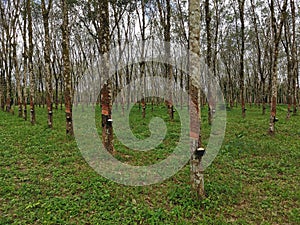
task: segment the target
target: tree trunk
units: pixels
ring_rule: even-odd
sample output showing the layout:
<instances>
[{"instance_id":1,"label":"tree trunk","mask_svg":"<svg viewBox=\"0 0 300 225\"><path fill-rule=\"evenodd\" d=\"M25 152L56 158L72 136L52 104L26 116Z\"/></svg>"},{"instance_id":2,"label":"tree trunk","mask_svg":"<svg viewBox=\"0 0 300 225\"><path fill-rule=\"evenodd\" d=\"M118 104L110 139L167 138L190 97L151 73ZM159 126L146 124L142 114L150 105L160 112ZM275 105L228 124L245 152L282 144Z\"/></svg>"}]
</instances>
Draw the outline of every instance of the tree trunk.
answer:
<instances>
[{"instance_id":1,"label":"tree trunk","mask_svg":"<svg viewBox=\"0 0 300 225\"><path fill-rule=\"evenodd\" d=\"M292 40L291 59L291 65L292 87L292 97L291 95L293 106L293 114L296 115L297 111L297 84L298 74L297 57L297 53L296 34L296 15L295 4L294 0L290 0L291 13L292 19Z\"/></svg>"},{"instance_id":2,"label":"tree trunk","mask_svg":"<svg viewBox=\"0 0 300 225\"><path fill-rule=\"evenodd\" d=\"M145 118L146 114L146 102L145 98L146 86L146 80L145 78L146 74L145 67L146 65L144 59L145 52L145 48L146 34L145 35L146 29L146 23L145 18L146 14L145 7L145 0L143 0L141 1L142 11L142 21L139 22L141 31L142 44L142 48L141 53L142 62L140 62L140 81L142 99L140 101L140 105L138 106L142 108L142 117Z\"/></svg>"},{"instance_id":3,"label":"tree trunk","mask_svg":"<svg viewBox=\"0 0 300 225\"><path fill-rule=\"evenodd\" d=\"M7 24L6 35L6 37L8 40L6 44L5 52L4 67L5 72L4 72L6 75L6 80L5 78L6 84L6 101L5 108L6 112L10 112L11 108L12 90L12 81L11 77L12 75L11 55L10 51L11 47L11 43L10 30Z\"/></svg>"},{"instance_id":4,"label":"tree trunk","mask_svg":"<svg viewBox=\"0 0 300 225\"><path fill-rule=\"evenodd\" d=\"M15 69L15 73L17 89L17 95L18 113L18 117L22 117L22 95L21 78L18 65L17 54L17 47L16 49L17 44L15 41L13 48L13 56Z\"/></svg>"},{"instance_id":5,"label":"tree trunk","mask_svg":"<svg viewBox=\"0 0 300 225\"><path fill-rule=\"evenodd\" d=\"M289 22L287 21L285 21L284 26L284 40L282 41L283 43L287 59L287 101L288 107L286 119L290 119L291 114L292 96L292 84L293 76L292 71L292 67L291 50L290 52L291 46L291 36L289 28ZM286 104L285 102L284 100L284 104Z\"/></svg>"},{"instance_id":6,"label":"tree trunk","mask_svg":"<svg viewBox=\"0 0 300 225\"><path fill-rule=\"evenodd\" d=\"M3 111L4 111L5 105L4 92L5 86L5 82L4 71L1 67L0 80L0 107L2 110Z\"/></svg>"},{"instance_id":7,"label":"tree trunk","mask_svg":"<svg viewBox=\"0 0 300 225\"><path fill-rule=\"evenodd\" d=\"M169 60L171 57L171 7L170 0L167 0L166 3L166 7L167 12L166 16L165 37L165 47L167 63L166 66L166 73L169 80L169 83L172 84L173 76L173 68L169 61ZM172 87L173 86L169 85L167 87L167 97L168 101L167 102L168 112L171 120L173 120L174 119L174 115L173 96L172 92L173 93Z\"/></svg>"},{"instance_id":8,"label":"tree trunk","mask_svg":"<svg viewBox=\"0 0 300 225\"><path fill-rule=\"evenodd\" d=\"M239 70L240 82L240 95L242 110L242 117L245 118L246 114L245 102L244 89L244 62L245 44L245 27L244 14L245 0L239 0L238 3L239 7L239 11L241 26L240 36L241 40L240 59L240 66Z\"/></svg>"},{"instance_id":9,"label":"tree trunk","mask_svg":"<svg viewBox=\"0 0 300 225\"><path fill-rule=\"evenodd\" d=\"M259 33L257 20L257 16L255 12L255 6L253 2L253 0L251 0L251 7L253 20L254 24L255 34L256 43L257 53L257 64L261 82L260 99L260 100L262 104L262 114L265 115L266 108L265 91L265 83L266 79L264 73L262 57L262 53L261 44L259 37Z\"/></svg>"},{"instance_id":10,"label":"tree trunk","mask_svg":"<svg viewBox=\"0 0 300 225\"><path fill-rule=\"evenodd\" d=\"M270 119L269 128L269 132L270 136L275 134L275 129L276 115L277 95L277 67L278 59L279 45L281 38L282 31L284 20L285 22L287 5L287 0L285 0L282 9L280 16L280 19L279 30L277 30L277 24L275 16L274 4L274 0L271 0L270 8L271 12L272 29L274 45L272 72L271 76L272 78L272 87L271 106Z\"/></svg>"},{"instance_id":11,"label":"tree trunk","mask_svg":"<svg viewBox=\"0 0 300 225\"><path fill-rule=\"evenodd\" d=\"M30 90L30 121L33 126L36 123L35 110L35 76L33 72L33 39L32 18L31 11L32 9L31 0L27 0L27 4L28 22L28 36L29 40L28 57L28 70L29 74Z\"/></svg>"},{"instance_id":12,"label":"tree trunk","mask_svg":"<svg viewBox=\"0 0 300 225\"><path fill-rule=\"evenodd\" d=\"M206 63L208 67L208 73L210 73L211 65L211 30L210 26L211 18L210 6L210 2L209 0L205 0L205 13L206 31L207 50L206 53ZM213 102L212 98L211 87L211 81L210 79L206 82L208 82L208 94L207 98L208 102L208 121L209 125L211 125L213 120L213 107L212 102ZM210 76L211 75L207 76L210 77Z\"/></svg>"},{"instance_id":13,"label":"tree trunk","mask_svg":"<svg viewBox=\"0 0 300 225\"><path fill-rule=\"evenodd\" d=\"M28 61L27 38L27 13L25 10L23 20L24 20L22 37L23 39L23 60L24 65L23 66L24 70L23 68L23 118L26 122L27 118L27 71ZM24 1L24 4L27 4L27 2L25 3Z\"/></svg>"},{"instance_id":14,"label":"tree trunk","mask_svg":"<svg viewBox=\"0 0 300 225\"><path fill-rule=\"evenodd\" d=\"M166 0L166 11L165 13L161 4L160 0L157 0L158 9L160 18L160 21L163 28L165 45L164 47L165 49L165 54L166 60L165 67L166 77L169 81L169 83L172 83L173 75L173 68L169 61L169 60L171 56L171 10L171 4L170 0ZM166 100L165 102L167 106L169 116L172 121L174 119L174 115L173 96L173 91L171 86L167 84L166 89Z\"/></svg>"},{"instance_id":15,"label":"tree trunk","mask_svg":"<svg viewBox=\"0 0 300 225\"><path fill-rule=\"evenodd\" d=\"M112 92L111 94L112 87L111 78L109 78L109 52L110 44L109 21L109 0L103 0L99 2L99 12L100 10L99 18L101 26L102 26L100 30L98 35L100 43L100 53L102 58L101 71L104 78L105 82L101 90L101 97L102 119L102 140L103 144L108 152L112 153L114 152L113 139L112 111Z\"/></svg>"},{"instance_id":16,"label":"tree trunk","mask_svg":"<svg viewBox=\"0 0 300 225\"><path fill-rule=\"evenodd\" d=\"M198 157L197 153L201 146L201 110L199 102L199 97L200 91L192 78L189 82L190 106L190 118L191 116L190 124L191 128L190 132L191 140L191 157L190 161L191 165L191 177L192 187L197 194L199 198L203 198L205 196L204 185L204 170L202 167L202 157ZM201 16L200 7L200 0L190 0L189 3L189 50L195 54L200 57L200 20ZM200 65L199 58L197 59L194 57L189 57L189 72L192 77L197 77L200 71L199 70ZM196 111L192 110L196 107Z\"/></svg>"},{"instance_id":17,"label":"tree trunk","mask_svg":"<svg viewBox=\"0 0 300 225\"><path fill-rule=\"evenodd\" d=\"M73 127L72 114L72 102L71 95L72 91L71 76L70 60L69 47L70 32L68 14L68 4L66 0L62 0L61 5L62 3L63 23L61 27L62 29L62 45L63 67L63 74L65 85L64 97L65 103L66 126L66 134L72 136L74 135Z\"/></svg>"},{"instance_id":18,"label":"tree trunk","mask_svg":"<svg viewBox=\"0 0 300 225\"><path fill-rule=\"evenodd\" d=\"M49 24L49 16L50 10L52 6L52 0L49 1L47 9L46 10L45 0L42 0L41 3L42 3L42 7L43 21L45 36L44 54L45 66L46 87L46 99L48 115L48 127L51 128L53 127L53 94L52 79L51 68L50 51L51 45L50 41Z\"/></svg>"}]
</instances>

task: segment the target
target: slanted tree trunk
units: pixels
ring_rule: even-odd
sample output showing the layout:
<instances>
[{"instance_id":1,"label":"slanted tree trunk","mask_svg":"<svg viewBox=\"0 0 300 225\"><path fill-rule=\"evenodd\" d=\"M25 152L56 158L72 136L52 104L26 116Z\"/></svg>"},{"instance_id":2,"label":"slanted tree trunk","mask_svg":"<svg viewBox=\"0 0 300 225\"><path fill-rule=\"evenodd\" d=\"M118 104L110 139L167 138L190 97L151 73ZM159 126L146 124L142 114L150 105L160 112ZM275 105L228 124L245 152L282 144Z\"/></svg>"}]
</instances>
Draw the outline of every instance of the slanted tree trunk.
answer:
<instances>
[{"instance_id":1,"label":"slanted tree trunk","mask_svg":"<svg viewBox=\"0 0 300 225\"><path fill-rule=\"evenodd\" d=\"M272 73L271 75L272 79L272 86L271 107L270 117L269 128L269 134L274 136L275 132L276 113L277 97L277 67L278 59L279 45L281 38L282 30L285 19L286 18L287 0L284 0L283 6L280 15L280 22L279 27L278 29L276 19L275 17L274 0L271 0L270 9L271 13L271 17L272 29L274 50L273 54Z\"/></svg>"},{"instance_id":2,"label":"slanted tree trunk","mask_svg":"<svg viewBox=\"0 0 300 225\"><path fill-rule=\"evenodd\" d=\"M52 0L49 0L47 8L46 9L45 0L41 1L42 8L43 22L45 35L44 56L45 63L45 67L46 87L46 99L48 115L48 127L51 128L53 127L53 96L52 77L51 71L50 48L51 48L49 28L49 16L50 10L52 6Z\"/></svg>"},{"instance_id":3,"label":"slanted tree trunk","mask_svg":"<svg viewBox=\"0 0 300 225\"><path fill-rule=\"evenodd\" d=\"M71 78L70 57L69 48L70 36L70 32L68 14L68 4L66 0L62 0L61 2L62 10L63 22L61 27L62 31L62 46L63 68L63 74L65 85L64 97L65 103L66 126L66 134L72 136L74 135L73 127L72 112L72 101L71 96L72 90Z\"/></svg>"},{"instance_id":4,"label":"slanted tree trunk","mask_svg":"<svg viewBox=\"0 0 300 225\"><path fill-rule=\"evenodd\" d=\"M199 88L194 80L190 78L189 84L190 106L190 115L191 119L190 121L191 131L190 129L191 137L191 157L190 161L191 165L191 177L192 187L199 197L201 198L205 196L204 185L204 171L202 167L202 157L197 157L197 152L202 145L201 140L201 119L200 96L200 92ZM190 0L189 3L189 50L195 54L200 57L200 20L201 16L200 7L200 0ZM195 77L199 76L200 72L200 65L199 58L189 56L189 72L191 77ZM196 107L196 111L192 110Z\"/></svg>"}]
</instances>

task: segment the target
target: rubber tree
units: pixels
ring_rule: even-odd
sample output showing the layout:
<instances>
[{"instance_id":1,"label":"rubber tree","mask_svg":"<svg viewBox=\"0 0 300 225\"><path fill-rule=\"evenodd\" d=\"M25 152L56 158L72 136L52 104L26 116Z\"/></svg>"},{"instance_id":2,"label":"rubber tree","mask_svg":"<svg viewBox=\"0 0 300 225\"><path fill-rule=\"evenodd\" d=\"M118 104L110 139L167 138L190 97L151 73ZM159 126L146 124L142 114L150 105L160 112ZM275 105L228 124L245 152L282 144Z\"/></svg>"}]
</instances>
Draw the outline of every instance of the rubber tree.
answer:
<instances>
[{"instance_id":1,"label":"rubber tree","mask_svg":"<svg viewBox=\"0 0 300 225\"><path fill-rule=\"evenodd\" d=\"M44 31L44 42L45 40L44 48L44 52L45 70L44 74L46 79L46 99L48 116L47 124L48 122L48 127L51 128L53 127L53 89L52 84L51 63L50 57L51 45L50 41L49 20L49 15L52 5L52 0L49 0L48 4L46 7L45 0L42 0L41 3L43 21Z\"/></svg>"},{"instance_id":2,"label":"rubber tree","mask_svg":"<svg viewBox=\"0 0 300 225\"><path fill-rule=\"evenodd\" d=\"M13 39L16 26L15 21L16 23L17 16L15 12L18 11L14 8L14 4L10 2L4 2L0 1L0 28L2 29L1 46L3 69L3 75L5 78L5 90L6 88L5 111L10 112L12 108L12 80L13 60L12 52L13 46ZM3 95L5 91L2 90Z\"/></svg>"},{"instance_id":3,"label":"rubber tree","mask_svg":"<svg viewBox=\"0 0 300 225\"><path fill-rule=\"evenodd\" d=\"M145 97L146 91L146 62L142 59L144 59L145 51L146 31L146 17L145 4L146 4L145 0L142 0L141 3L141 8L142 14L140 17L139 10L137 7L136 9L139 20L140 29L142 42L141 51L141 62L139 63L141 88L141 98L139 108L141 104L142 110L142 117L145 118L146 114L146 101Z\"/></svg>"},{"instance_id":4,"label":"rubber tree","mask_svg":"<svg viewBox=\"0 0 300 225\"><path fill-rule=\"evenodd\" d=\"M64 95L65 105L66 127L66 134L72 136L74 135L73 127L72 114L72 101L71 97L72 89L71 77L70 56L69 50L70 46L70 37L69 16L68 14L69 8L67 1L68 0L61 0L62 18L63 18L62 23L61 29L62 33L62 46L63 68L63 74L65 85Z\"/></svg>"},{"instance_id":5,"label":"rubber tree","mask_svg":"<svg viewBox=\"0 0 300 225\"><path fill-rule=\"evenodd\" d=\"M171 83L172 83L173 75L173 67L170 63L169 61L171 52L171 19L172 9L170 0L163 1L159 0L157 0L157 7L158 9L160 22L163 29L164 47L165 55L166 59L165 68L166 76L170 82ZM174 109L172 97L173 97L173 91L171 86L167 85L166 90L167 99L166 104L168 109L168 113L172 121L174 118ZM163 8L163 4L165 1L165 11Z\"/></svg>"},{"instance_id":6,"label":"rubber tree","mask_svg":"<svg viewBox=\"0 0 300 225\"><path fill-rule=\"evenodd\" d=\"M294 0L290 0L290 4L292 21L292 26L291 51L291 55L292 67L291 65L292 73L292 92L293 112L294 116L297 112L297 87L298 71L299 71L297 59L297 49L296 30L296 11L295 2Z\"/></svg>"},{"instance_id":7,"label":"rubber tree","mask_svg":"<svg viewBox=\"0 0 300 225\"><path fill-rule=\"evenodd\" d=\"M245 101L244 90L244 65L245 47L245 4L245 0L240 0L238 1L239 15L241 25L240 32L240 62L239 75L240 81L239 79L240 85L240 94L242 110L242 117L244 118L246 115Z\"/></svg>"},{"instance_id":8,"label":"rubber tree","mask_svg":"<svg viewBox=\"0 0 300 225\"><path fill-rule=\"evenodd\" d=\"M27 7L28 27L28 68L30 87L30 121L33 126L36 122L35 109L35 88L36 84L35 75L33 71L33 52L34 48L33 43L33 30L32 25L33 27L32 18L32 2L31 0L27 0Z\"/></svg>"},{"instance_id":9,"label":"rubber tree","mask_svg":"<svg viewBox=\"0 0 300 225\"><path fill-rule=\"evenodd\" d=\"M23 118L26 122L27 118L27 99L28 95L27 90L28 69L28 56L27 37L27 32L28 34L27 27L27 12L26 9L23 13L23 30L22 34L23 46L22 60L23 60L23 98ZM27 1L24 1L24 7L25 9L27 5Z\"/></svg>"},{"instance_id":10,"label":"rubber tree","mask_svg":"<svg viewBox=\"0 0 300 225\"><path fill-rule=\"evenodd\" d=\"M275 122L277 121L276 117L277 95L277 66L278 62L279 46L281 40L281 36L285 19L286 17L287 4L287 0L284 0L284 1L280 14L280 19L279 26L276 19L274 3L274 0L271 0L270 6L271 16L272 35L273 39L273 59L272 63L271 84L271 108L270 113L269 130L268 130L270 135L274 135L275 133Z\"/></svg>"},{"instance_id":11,"label":"rubber tree","mask_svg":"<svg viewBox=\"0 0 300 225\"><path fill-rule=\"evenodd\" d=\"M105 82L102 87L101 92L101 105L102 111L101 109L102 117L102 140L104 147L105 145L106 150L112 153L114 152L113 141L113 136L112 113L112 82L109 76L109 69L110 71L109 62L110 38L109 26L110 22L109 15L109 0L104 0L99 2L99 18L101 29L98 30L98 37L100 38L99 42L100 52L101 58L102 56L101 71Z\"/></svg>"},{"instance_id":12,"label":"rubber tree","mask_svg":"<svg viewBox=\"0 0 300 225\"><path fill-rule=\"evenodd\" d=\"M191 146L190 144L191 157L190 161L191 167L191 178L192 188L197 194L201 198L205 196L204 185L204 172L201 161L202 161L202 157L199 157L197 153L200 149L202 144L201 135L201 120L200 97L200 91L196 81L194 79L190 79L189 85L190 105L190 126ZM200 55L200 21L201 17L200 6L200 0L190 0L189 3L189 50L193 55L189 57L189 73L192 78L200 76L200 63L199 59ZM194 53L197 57L194 57Z\"/></svg>"},{"instance_id":13,"label":"rubber tree","mask_svg":"<svg viewBox=\"0 0 300 225\"><path fill-rule=\"evenodd\" d=\"M211 17L210 4L210 0L205 0L205 4L204 2L205 8L205 15L206 33L206 63L207 65L209 70L211 69L212 55L211 31ZM213 110L212 99L211 100L212 97L210 92L211 88L211 82L212 81L208 80L208 122L211 126L213 119Z\"/></svg>"}]
</instances>

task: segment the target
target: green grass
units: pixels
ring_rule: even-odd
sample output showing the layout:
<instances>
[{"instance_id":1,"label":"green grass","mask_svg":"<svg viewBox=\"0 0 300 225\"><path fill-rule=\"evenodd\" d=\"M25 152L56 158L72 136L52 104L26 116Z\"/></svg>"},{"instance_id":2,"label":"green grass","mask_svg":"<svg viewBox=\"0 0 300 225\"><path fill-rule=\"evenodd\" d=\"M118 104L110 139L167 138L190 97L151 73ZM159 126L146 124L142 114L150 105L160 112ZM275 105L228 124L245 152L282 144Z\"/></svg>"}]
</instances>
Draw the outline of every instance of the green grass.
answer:
<instances>
[{"instance_id":1,"label":"green grass","mask_svg":"<svg viewBox=\"0 0 300 225\"><path fill-rule=\"evenodd\" d=\"M37 108L37 125L33 127L30 123L1 111L0 120L0 224L230 224L300 224L299 196L300 122L300 116L293 116L289 121L285 120L286 106L279 106L275 138L267 135L269 115L261 116L261 110L256 107L248 107L246 119L241 119L241 110L236 108L228 112L226 136L222 148L212 165L206 170L205 177L206 199L198 201L190 189L188 164L174 176L163 182L155 185L139 187L130 187L117 184L100 176L84 161L74 139L65 137L64 113L59 110L54 113L54 130L48 130L46 123L46 109ZM130 150L116 140L115 146L118 151L115 158L133 165L147 165L166 158L178 141L178 130L180 126L177 114L173 122L169 122L164 106L157 106L153 113L147 108L147 118L143 120L137 107L132 110L130 119L133 133L142 138L149 136L148 123L152 116L161 116L167 123L168 133L163 143L154 150L144 153ZM208 137L210 129L207 124L206 109L203 109L203 119L204 143Z\"/></svg>"}]
</instances>

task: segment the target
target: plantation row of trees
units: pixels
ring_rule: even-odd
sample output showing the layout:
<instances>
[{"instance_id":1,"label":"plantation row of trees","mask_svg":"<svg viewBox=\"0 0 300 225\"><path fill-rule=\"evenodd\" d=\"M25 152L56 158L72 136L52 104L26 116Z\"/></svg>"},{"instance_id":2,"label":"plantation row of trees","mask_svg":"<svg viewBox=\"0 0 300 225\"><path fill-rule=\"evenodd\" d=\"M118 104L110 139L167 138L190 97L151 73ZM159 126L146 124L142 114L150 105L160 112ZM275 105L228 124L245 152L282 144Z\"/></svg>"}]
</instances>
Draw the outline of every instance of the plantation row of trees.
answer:
<instances>
[{"instance_id":1,"label":"plantation row of trees","mask_svg":"<svg viewBox=\"0 0 300 225\"><path fill-rule=\"evenodd\" d=\"M99 99L102 107L102 137L107 149L113 153L113 140L112 129L108 122L111 118L112 102L125 86L130 86L118 101L124 111L126 103L140 101L142 116L145 116L149 98L145 98L148 86L158 87L145 77L162 75L170 80L174 79L179 83L179 87L166 86L165 90L171 100L166 103L171 120L174 112L172 98L178 98L181 105L188 103L188 99L183 99L175 95L177 88L185 89L191 96L191 100L198 108L197 114L201 105L209 103L209 124L213 122L215 107L203 94L199 95L199 87L195 86L188 73L198 73L195 69L197 62L189 61L189 54L186 55L187 64L179 60L177 64L182 66L173 66L168 63L141 62L136 64L130 64L130 56L122 55L127 44L137 40L161 40L164 47L162 51L167 59L178 51L177 45L183 45L204 59L213 77L218 80L222 88L228 107L232 107L236 104L241 104L241 116L246 117L246 104L256 104L262 107L262 111L264 115L268 103L271 108L269 134L275 134L276 106L278 102L288 104L287 119L292 113L296 114L299 101L299 60L300 26L299 1L291 0L276 1L272 0L230 0L226 1L216 0L192 0L188 1L170 0L143 0L139 1L123 0L62 0L58 1L14 0L0 0L0 33L1 37L0 50L0 107L7 112L13 112L13 104L18 106L18 115L26 120L28 116L28 103L30 111L30 123L36 124L35 109L36 105L47 105L49 129L53 127L53 105L57 109L61 103L65 105L66 119L66 133L73 136L72 110L75 90L79 90L80 80L90 78L95 64L99 63L100 83L105 80ZM115 73L112 79L108 79L111 60L115 62ZM134 87L134 81L140 79L144 87L137 92ZM142 57L147 53L147 47L142 45L138 53ZM200 135L192 151L202 147ZM122 57L128 60L122 63L127 66L119 68L119 62ZM118 54L109 55L111 48L119 49ZM194 183L203 186L203 177L194 177L201 180ZM182 67L189 65L187 69ZM198 174L195 169L194 174Z\"/></svg>"},{"instance_id":2,"label":"plantation row of trees","mask_svg":"<svg viewBox=\"0 0 300 225\"><path fill-rule=\"evenodd\" d=\"M10 1L1 1L0 7L1 11L1 76L0 105L3 110L10 111L13 104L19 105L19 116L27 117L26 103L30 101L30 121L35 124L34 108L36 104L41 105L47 104L49 117L48 124L52 128L52 103L57 108L59 103L65 103L71 114L72 94L78 80L86 74L96 55L108 52L111 47L121 46L136 39L147 40L154 38L173 43L165 48L166 55L176 50L176 43L188 45L189 34L188 5L186 1L151 0L135 1L109 1L102 3L95 1L27 1L14 0ZM291 0L281 2L275 1L242 0L236 1L204 0L199 3L200 17L198 22L201 42L200 51L213 76L218 78L224 92L226 100L231 108L236 102L241 104L243 117L246 113L245 103L262 105L262 110L265 114L266 104L278 102L288 104L288 118L291 112L296 113L299 96L299 2ZM171 78L181 79L182 86L187 83L188 76L181 73L179 68L159 66L149 63L143 63L127 67L122 71L118 71L111 87L114 93L131 80L145 76L147 72L164 73Z\"/></svg>"}]
</instances>

